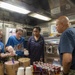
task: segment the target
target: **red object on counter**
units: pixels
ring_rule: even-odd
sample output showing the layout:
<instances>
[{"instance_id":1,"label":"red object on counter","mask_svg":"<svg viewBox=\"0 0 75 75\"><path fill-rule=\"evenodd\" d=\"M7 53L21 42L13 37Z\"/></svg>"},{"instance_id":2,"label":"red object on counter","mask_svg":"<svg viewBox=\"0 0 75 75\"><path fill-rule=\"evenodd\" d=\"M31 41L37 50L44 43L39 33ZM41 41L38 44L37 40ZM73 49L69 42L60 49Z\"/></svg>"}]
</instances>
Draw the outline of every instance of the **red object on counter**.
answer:
<instances>
[{"instance_id":1,"label":"red object on counter","mask_svg":"<svg viewBox=\"0 0 75 75\"><path fill-rule=\"evenodd\" d=\"M34 70L33 75L60 75L61 69L61 67L60 66L56 66L52 64L46 63L42 63L42 64L39 62L37 62L33 64L33 66Z\"/></svg>"},{"instance_id":2,"label":"red object on counter","mask_svg":"<svg viewBox=\"0 0 75 75\"><path fill-rule=\"evenodd\" d=\"M33 65L33 68L35 72L36 70L36 65Z\"/></svg>"}]
</instances>

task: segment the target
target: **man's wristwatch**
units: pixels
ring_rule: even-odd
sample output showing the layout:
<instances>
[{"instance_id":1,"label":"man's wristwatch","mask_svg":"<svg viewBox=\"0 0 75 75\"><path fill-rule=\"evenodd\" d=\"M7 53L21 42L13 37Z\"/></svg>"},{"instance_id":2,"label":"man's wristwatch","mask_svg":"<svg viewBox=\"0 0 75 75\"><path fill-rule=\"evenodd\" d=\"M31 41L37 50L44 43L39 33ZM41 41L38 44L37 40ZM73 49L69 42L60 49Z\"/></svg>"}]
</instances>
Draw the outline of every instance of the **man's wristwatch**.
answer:
<instances>
[{"instance_id":1,"label":"man's wristwatch","mask_svg":"<svg viewBox=\"0 0 75 75\"><path fill-rule=\"evenodd\" d=\"M69 75L69 73L64 73L63 71L63 75Z\"/></svg>"}]
</instances>

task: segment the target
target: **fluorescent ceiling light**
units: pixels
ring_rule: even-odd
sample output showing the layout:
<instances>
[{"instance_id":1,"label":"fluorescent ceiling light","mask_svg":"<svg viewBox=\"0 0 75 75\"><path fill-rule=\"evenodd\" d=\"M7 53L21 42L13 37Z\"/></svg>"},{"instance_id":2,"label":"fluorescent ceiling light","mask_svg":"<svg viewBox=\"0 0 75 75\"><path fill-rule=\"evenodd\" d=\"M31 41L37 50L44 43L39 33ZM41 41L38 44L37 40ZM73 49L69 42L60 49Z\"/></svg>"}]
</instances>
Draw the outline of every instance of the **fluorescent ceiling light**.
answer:
<instances>
[{"instance_id":1,"label":"fluorescent ceiling light","mask_svg":"<svg viewBox=\"0 0 75 75\"><path fill-rule=\"evenodd\" d=\"M0 8L4 8L4 9L8 10L19 13L23 14L27 14L31 12L30 11L20 7L16 6L13 5L8 3L2 2L0 0Z\"/></svg>"},{"instance_id":2,"label":"fluorescent ceiling light","mask_svg":"<svg viewBox=\"0 0 75 75\"><path fill-rule=\"evenodd\" d=\"M50 18L45 16L35 13L31 14L29 16L40 19L46 21L48 21L52 19Z\"/></svg>"}]
</instances>

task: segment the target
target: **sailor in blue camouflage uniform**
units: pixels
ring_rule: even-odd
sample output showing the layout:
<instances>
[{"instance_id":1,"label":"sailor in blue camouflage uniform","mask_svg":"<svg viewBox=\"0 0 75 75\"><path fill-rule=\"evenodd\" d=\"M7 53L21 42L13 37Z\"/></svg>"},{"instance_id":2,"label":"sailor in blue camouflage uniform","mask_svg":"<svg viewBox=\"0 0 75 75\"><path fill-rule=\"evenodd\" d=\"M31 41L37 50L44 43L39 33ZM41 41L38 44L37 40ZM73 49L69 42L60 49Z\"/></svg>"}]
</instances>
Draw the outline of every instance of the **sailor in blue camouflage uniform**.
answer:
<instances>
[{"instance_id":1,"label":"sailor in blue camouflage uniform","mask_svg":"<svg viewBox=\"0 0 75 75\"><path fill-rule=\"evenodd\" d=\"M62 33L61 37L60 38L59 49L58 47L60 56L61 63L63 67L63 75L75 75L75 28L70 27L71 24L70 23L68 17L64 16L62 16L58 18L56 22L56 28L58 32L58 33Z\"/></svg>"}]
</instances>

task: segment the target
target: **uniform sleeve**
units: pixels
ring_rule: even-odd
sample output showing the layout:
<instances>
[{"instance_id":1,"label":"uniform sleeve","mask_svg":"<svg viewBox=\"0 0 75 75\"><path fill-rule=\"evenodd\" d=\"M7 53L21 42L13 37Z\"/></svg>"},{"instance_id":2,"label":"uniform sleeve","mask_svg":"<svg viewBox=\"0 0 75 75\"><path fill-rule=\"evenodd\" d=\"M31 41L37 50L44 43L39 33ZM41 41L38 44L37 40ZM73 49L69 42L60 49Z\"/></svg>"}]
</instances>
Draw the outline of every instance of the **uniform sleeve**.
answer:
<instances>
[{"instance_id":1,"label":"uniform sleeve","mask_svg":"<svg viewBox=\"0 0 75 75\"><path fill-rule=\"evenodd\" d=\"M25 39L23 39L24 48L27 48L27 43Z\"/></svg>"},{"instance_id":2,"label":"uniform sleeve","mask_svg":"<svg viewBox=\"0 0 75 75\"><path fill-rule=\"evenodd\" d=\"M73 38L71 34L72 33L67 33L67 32L61 37L60 44L60 53L72 53L74 48L74 44L75 46Z\"/></svg>"},{"instance_id":3,"label":"uniform sleeve","mask_svg":"<svg viewBox=\"0 0 75 75\"><path fill-rule=\"evenodd\" d=\"M12 45L10 46L14 47L13 40L10 36L7 42L6 47Z\"/></svg>"},{"instance_id":4,"label":"uniform sleeve","mask_svg":"<svg viewBox=\"0 0 75 75\"><path fill-rule=\"evenodd\" d=\"M4 50L4 44L2 44L2 48L1 53L2 53L6 52Z\"/></svg>"}]
</instances>

